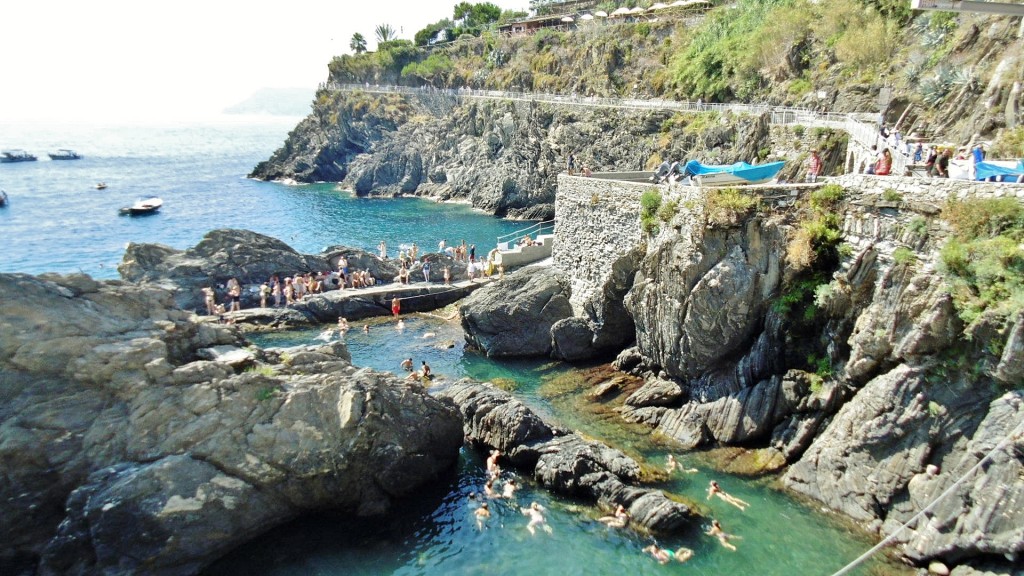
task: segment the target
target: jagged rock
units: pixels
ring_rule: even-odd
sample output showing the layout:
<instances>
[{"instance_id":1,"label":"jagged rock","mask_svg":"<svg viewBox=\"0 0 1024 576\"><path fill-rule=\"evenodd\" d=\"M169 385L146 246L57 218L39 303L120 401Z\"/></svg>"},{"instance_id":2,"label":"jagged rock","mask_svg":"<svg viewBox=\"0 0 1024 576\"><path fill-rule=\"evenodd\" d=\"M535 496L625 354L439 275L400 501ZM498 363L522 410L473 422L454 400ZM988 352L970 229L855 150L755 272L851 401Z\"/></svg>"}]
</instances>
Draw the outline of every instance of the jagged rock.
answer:
<instances>
[{"instance_id":1,"label":"jagged rock","mask_svg":"<svg viewBox=\"0 0 1024 576\"><path fill-rule=\"evenodd\" d=\"M549 356L552 351L551 328L557 321L572 316L572 309L568 299L568 282L562 273L550 267L528 267L507 275L501 280L477 291L465 300L460 307L461 320L469 344L483 351L490 357L527 356Z\"/></svg>"},{"instance_id":2,"label":"jagged rock","mask_svg":"<svg viewBox=\"0 0 1024 576\"><path fill-rule=\"evenodd\" d=\"M660 379L650 379L641 388L632 394L625 400L625 404L634 407L661 406L670 406L678 403L684 396L684 392L681 386L677 383L673 381Z\"/></svg>"},{"instance_id":3,"label":"jagged rock","mask_svg":"<svg viewBox=\"0 0 1024 576\"><path fill-rule=\"evenodd\" d=\"M691 511L683 504L670 500L662 492L630 486L640 478L640 465L618 450L550 427L510 394L487 384L463 380L439 392L439 396L452 400L462 413L466 438L477 444L501 450L514 465L532 472L537 481L547 488L564 494L591 498L606 505L623 504L631 514L632 524L659 531L680 530L691 518Z\"/></svg>"},{"instance_id":4,"label":"jagged rock","mask_svg":"<svg viewBox=\"0 0 1024 576\"><path fill-rule=\"evenodd\" d=\"M160 245L129 243L118 269L123 279L132 282L144 282L166 284L176 288L175 301L183 309L205 309L201 289L208 286L216 289L219 303L225 300L226 293L224 285L231 277L237 278L243 286L242 302L244 307L254 307L259 303L258 285L267 280L274 274L279 274L282 279L296 273L327 271L331 266L323 256L302 255L278 239L245 230L221 229L208 232L196 246L183 251Z\"/></svg>"},{"instance_id":5,"label":"jagged rock","mask_svg":"<svg viewBox=\"0 0 1024 576\"><path fill-rule=\"evenodd\" d=\"M150 285L136 286L114 281L91 284L83 279L0 274L0 289L7 295L0 311L0 460L6 478L0 488L0 566L12 562L39 567L40 573L107 573L192 574L230 549L280 523L312 510L335 509L364 516L387 512L393 502L450 470L462 444L462 423L454 407L393 376L351 367L343 342L294 351L288 364L280 363L280 355L246 352L245 364L258 363L258 370L238 371L218 353L215 360L197 360L202 350L243 343L228 325L198 323L192 314L171 307L171 292Z\"/></svg>"},{"instance_id":6,"label":"jagged rock","mask_svg":"<svg viewBox=\"0 0 1024 576\"><path fill-rule=\"evenodd\" d=\"M1024 311L1018 315L1011 329L998 364L993 374L996 378L1005 383L1018 386L1024 383Z\"/></svg>"},{"instance_id":7,"label":"jagged rock","mask_svg":"<svg viewBox=\"0 0 1024 576\"><path fill-rule=\"evenodd\" d=\"M623 372L632 373L634 369L642 364L644 359L637 347L633 346L625 349L615 359L612 364L614 368Z\"/></svg>"},{"instance_id":8,"label":"jagged rock","mask_svg":"<svg viewBox=\"0 0 1024 576\"><path fill-rule=\"evenodd\" d=\"M752 220L740 229L699 229L668 236L648 254L626 299L626 306L636 323L637 345L642 355L663 368L674 378L691 379L710 371L754 341L762 328L768 300L778 288L781 280L780 255L785 253L785 233L777 226L765 225L758 220Z\"/></svg>"},{"instance_id":9,"label":"jagged rock","mask_svg":"<svg viewBox=\"0 0 1024 576\"><path fill-rule=\"evenodd\" d=\"M223 345L210 348L201 348L196 351L196 355L201 359L213 361L224 364L236 369L251 364L256 360L256 356L250 351L234 346Z\"/></svg>"},{"instance_id":10,"label":"jagged rock","mask_svg":"<svg viewBox=\"0 0 1024 576\"><path fill-rule=\"evenodd\" d=\"M599 350L594 345L595 335L593 329L585 318L579 317L569 317L556 322L551 326L552 357L569 361L575 361L590 358L598 354Z\"/></svg>"},{"instance_id":11,"label":"jagged rock","mask_svg":"<svg viewBox=\"0 0 1024 576\"><path fill-rule=\"evenodd\" d=\"M384 281L386 283L392 282L398 275L398 260L383 260L377 255L361 249L342 246L333 246L325 249L320 255L327 263L329 270L337 271L339 268L338 263L343 256L347 259L349 270L367 270L373 278Z\"/></svg>"}]
</instances>

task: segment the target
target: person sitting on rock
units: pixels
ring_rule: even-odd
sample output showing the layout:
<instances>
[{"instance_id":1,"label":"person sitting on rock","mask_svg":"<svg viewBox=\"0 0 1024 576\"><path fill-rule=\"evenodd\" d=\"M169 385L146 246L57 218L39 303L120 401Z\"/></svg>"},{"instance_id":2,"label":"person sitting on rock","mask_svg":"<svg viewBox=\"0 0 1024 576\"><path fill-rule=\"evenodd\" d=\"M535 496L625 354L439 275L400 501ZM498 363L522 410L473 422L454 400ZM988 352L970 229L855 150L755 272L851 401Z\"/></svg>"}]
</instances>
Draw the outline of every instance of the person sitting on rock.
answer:
<instances>
[{"instance_id":1,"label":"person sitting on rock","mask_svg":"<svg viewBox=\"0 0 1024 576\"><path fill-rule=\"evenodd\" d=\"M597 520L607 525L608 527L620 529L626 527L629 521L629 515L625 508L620 503L613 514L609 516L603 516Z\"/></svg>"}]
</instances>

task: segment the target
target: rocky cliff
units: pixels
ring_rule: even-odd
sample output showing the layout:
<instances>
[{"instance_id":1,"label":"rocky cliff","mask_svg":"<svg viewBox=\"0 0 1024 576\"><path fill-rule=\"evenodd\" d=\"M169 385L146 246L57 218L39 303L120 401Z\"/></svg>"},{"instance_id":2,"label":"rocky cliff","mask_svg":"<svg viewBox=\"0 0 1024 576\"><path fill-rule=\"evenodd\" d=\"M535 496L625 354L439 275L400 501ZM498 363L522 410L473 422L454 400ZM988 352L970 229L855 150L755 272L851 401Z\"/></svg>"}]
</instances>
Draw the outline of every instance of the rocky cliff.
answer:
<instances>
[{"instance_id":1,"label":"rocky cliff","mask_svg":"<svg viewBox=\"0 0 1024 576\"><path fill-rule=\"evenodd\" d=\"M4 471L0 489L0 572L54 574L192 574L236 545L305 512L331 509L362 516L386 513L394 501L451 469L463 440L461 419L454 407L393 376L351 366L344 344L274 352L252 349L225 325L197 322L196 317L173 306L172 293L159 287L96 281L81 275L40 277L0 274L0 287L6 295L0 315L0 465Z\"/></svg>"}]
</instances>

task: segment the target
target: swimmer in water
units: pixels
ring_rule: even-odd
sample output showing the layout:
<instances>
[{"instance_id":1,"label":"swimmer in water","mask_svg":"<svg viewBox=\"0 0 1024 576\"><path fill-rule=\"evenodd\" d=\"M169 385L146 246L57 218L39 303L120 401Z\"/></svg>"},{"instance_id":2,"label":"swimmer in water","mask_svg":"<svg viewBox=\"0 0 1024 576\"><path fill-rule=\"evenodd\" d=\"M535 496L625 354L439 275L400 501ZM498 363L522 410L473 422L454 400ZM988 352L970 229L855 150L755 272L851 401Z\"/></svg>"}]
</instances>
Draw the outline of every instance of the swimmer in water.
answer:
<instances>
[{"instance_id":1,"label":"swimmer in water","mask_svg":"<svg viewBox=\"0 0 1024 576\"><path fill-rule=\"evenodd\" d=\"M404 320L400 319L399 319L396 325L396 329L402 332L405 328Z\"/></svg>"},{"instance_id":2,"label":"swimmer in water","mask_svg":"<svg viewBox=\"0 0 1024 576\"><path fill-rule=\"evenodd\" d=\"M705 533L708 535L715 536L723 546L733 551L736 551L736 547L728 541L730 540L728 539L735 538L732 534L725 533L717 520L712 520L711 528Z\"/></svg>"},{"instance_id":3,"label":"swimmer in water","mask_svg":"<svg viewBox=\"0 0 1024 576\"><path fill-rule=\"evenodd\" d=\"M411 357L402 361L400 365L403 370L409 372L413 372L413 361Z\"/></svg>"},{"instance_id":4,"label":"swimmer in water","mask_svg":"<svg viewBox=\"0 0 1024 576\"><path fill-rule=\"evenodd\" d=\"M497 495L494 489L494 478L489 478L484 486L484 492L488 498L493 498Z\"/></svg>"},{"instance_id":5,"label":"swimmer in water","mask_svg":"<svg viewBox=\"0 0 1024 576\"><path fill-rule=\"evenodd\" d=\"M709 499L716 495L721 499L737 507L742 511L745 511L745 509L749 504L739 499L732 496L721 489L716 481L712 480L709 484L707 499Z\"/></svg>"},{"instance_id":6,"label":"swimmer in water","mask_svg":"<svg viewBox=\"0 0 1024 576\"><path fill-rule=\"evenodd\" d=\"M486 462L486 469L489 477L496 478L500 473L500 469L497 463L498 458L501 454L499 450L495 449L491 451L491 452Z\"/></svg>"},{"instance_id":7,"label":"swimmer in water","mask_svg":"<svg viewBox=\"0 0 1024 576\"><path fill-rule=\"evenodd\" d=\"M543 513L545 510L542 506L535 502L532 502L529 508L521 508L522 514L531 517L527 527L532 536L536 534L535 526L541 526L543 530L550 534L552 532L551 527L547 524Z\"/></svg>"},{"instance_id":8,"label":"swimmer in water","mask_svg":"<svg viewBox=\"0 0 1024 576\"><path fill-rule=\"evenodd\" d=\"M490 513L487 502L483 502L480 507L476 509L474 513L478 530L483 530L485 521L490 517Z\"/></svg>"},{"instance_id":9,"label":"swimmer in water","mask_svg":"<svg viewBox=\"0 0 1024 576\"><path fill-rule=\"evenodd\" d=\"M348 330L349 330L349 325L346 318L342 317L339 317L338 322L338 329L342 334Z\"/></svg>"},{"instance_id":10,"label":"swimmer in water","mask_svg":"<svg viewBox=\"0 0 1024 576\"><path fill-rule=\"evenodd\" d=\"M365 323L363 329L364 333L369 333L370 329L369 325Z\"/></svg>"},{"instance_id":11,"label":"swimmer in water","mask_svg":"<svg viewBox=\"0 0 1024 576\"><path fill-rule=\"evenodd\" d=\"M695 468L683 469L679 463L675 459L673 455L669 454L666 461L666 472L670 474L678 469L682 472L688 474L697 473L698 469Z\"/></svg>"},{"instance_id":12,"label":"swimmer in water","mask_svg":"<svg viewBox=\"0 0 1024 576\"><path fill-rule=\"evenodd\" d=\"M433 337L437 336L435 332L427 332L423 334L422 338L424 339Z\"/></svg>"},{"instance_id":13,"label":"swimmer in water","mask_svg":"<svg viewBox=\"0 0 1024 576\"><path fill-rule=\"evenodd\" d=\"M643 548L642 552L651 554L660 564L666 564L672 560L676 560L682 564L692 558L694 553L690 548L682 547L675 551L658 547L655 543Z\"/></svg>"},{"instance_id":14,"label":"swimmer in water","mask_svg":"<svg viewBox=\"0 0 1024 576\"><path fill-rule=\"evenodd\" d=\"M609 528L623 528L627 526L629 521L629 515L625 508L619 503L613 515L599 518L599 522L605 523Z\"/></svg>"},{"instance_id":15,"label":"swimmer in water","mask_svg":"<svg viewBox=\"0 0 1024 576\"><path fill-rule=\"evenodd\" d=\"M503 487L502 497L506 499L513 499L515 492L518 487L516 483L514 477L506 482Z\"/></svg>"}]
</instances>

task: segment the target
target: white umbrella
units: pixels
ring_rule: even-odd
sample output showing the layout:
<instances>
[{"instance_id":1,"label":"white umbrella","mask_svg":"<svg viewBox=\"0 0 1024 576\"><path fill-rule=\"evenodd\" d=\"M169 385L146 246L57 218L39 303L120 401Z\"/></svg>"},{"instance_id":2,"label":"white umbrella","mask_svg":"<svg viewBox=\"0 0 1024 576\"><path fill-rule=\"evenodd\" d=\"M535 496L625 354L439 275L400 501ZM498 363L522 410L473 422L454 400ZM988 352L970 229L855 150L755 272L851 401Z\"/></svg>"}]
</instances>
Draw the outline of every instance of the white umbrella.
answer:
<instances>
[{"instance_id":1,"label":"white umbrella","mask_svg":"<svg viewBox=\"0 0 1024 576\"><path fill-rule=\"evenodd\" d=\"M593 16L604 18L608 17L608 13L604 11L596 11Z\"/></svg>"},{"instance_id":2,"label":"white umbrella","mask_svg":"<svg viewBox=\"0 0 1024 576\"><path fill-rule=\"evenodd\" d=\"M668 5L667 5L663 3L659 2L652 5L648 8L648 11L654 11L663 9L668 8Z\"/></svg>"},{"instance_id":3,"label":"white umbrella","mask_svg":"<svg viewBox=\"0 0 1024 576\"><path fill-rule=\"evenodd\" d=\"M590 14L584 14L580 16L580 20L587 21L593 20L594 16Z\"/></svg>"},{"instance_id":4,"label":"white umbrella","mask_svg":"<svg viewBox=\"0 0 1024 576\"><path fill-rule=\"evenodd\" d=\"M561 18L561 21L566 23L570 23L574 22L574 19L570 16L565 16Z\"/></svg>"},{"instance_id":5,"label":"white umbrella","mask_svg":"<svg viewBox=\"0 0 1024 576\"><path fill-rule=\"evenodd\" d=\"M611 13L610 16L612 17L628 15L630 14L630 9L625 7L620 7Z\"/></svg>"},{"instance_id":6,"label":"white umbrella","mask_svg":"<svg viewBox=\"0 0 1024 576\"><path fill-rule=\"evenodd\" d=\"M645 9L639 7L635 7L630 10L629 11L630 14L643 14L645 11Z\"/></svg>"}]
</instances>

